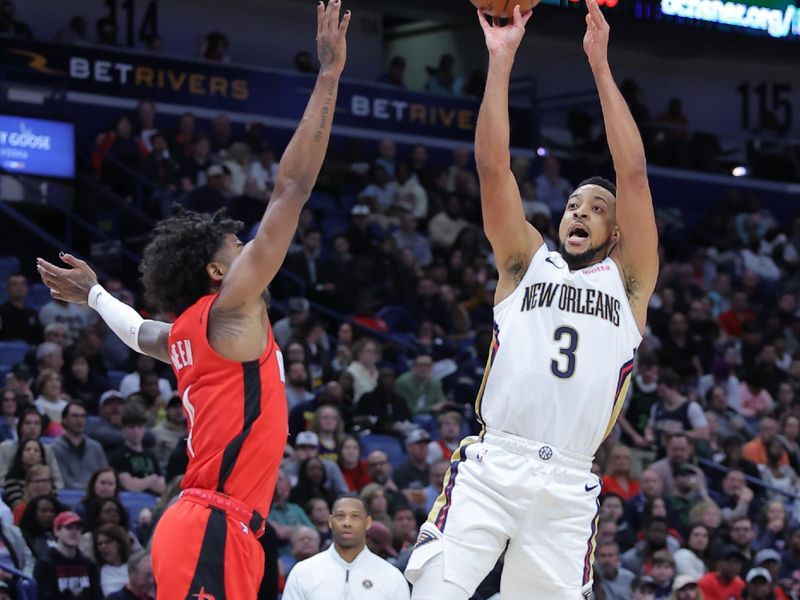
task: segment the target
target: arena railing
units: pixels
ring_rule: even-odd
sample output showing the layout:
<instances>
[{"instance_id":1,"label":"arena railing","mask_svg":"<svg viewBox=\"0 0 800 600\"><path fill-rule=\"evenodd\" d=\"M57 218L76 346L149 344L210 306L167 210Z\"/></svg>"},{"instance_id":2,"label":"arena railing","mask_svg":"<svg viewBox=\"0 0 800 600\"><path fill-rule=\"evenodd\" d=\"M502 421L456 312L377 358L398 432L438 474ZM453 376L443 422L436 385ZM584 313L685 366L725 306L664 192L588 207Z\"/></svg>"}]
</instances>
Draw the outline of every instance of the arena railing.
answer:
<instances>
[{"instance_id":1,"label":"arena railing","mask_svg":"<svg viewBox=\"0 0 800 600\"><path fill-rule=\"evenodd\" d=\"M753 477L745 474L744 477L746 482L760 487L766 490L786 497L795 502L800 500L800 495L793 493L787 491L771 485L767 483L762 479ZM696 459L700 465L725 474L732 470L737 470L719 464L711 460L701 458Z\"/></svg>"}]
</instances>

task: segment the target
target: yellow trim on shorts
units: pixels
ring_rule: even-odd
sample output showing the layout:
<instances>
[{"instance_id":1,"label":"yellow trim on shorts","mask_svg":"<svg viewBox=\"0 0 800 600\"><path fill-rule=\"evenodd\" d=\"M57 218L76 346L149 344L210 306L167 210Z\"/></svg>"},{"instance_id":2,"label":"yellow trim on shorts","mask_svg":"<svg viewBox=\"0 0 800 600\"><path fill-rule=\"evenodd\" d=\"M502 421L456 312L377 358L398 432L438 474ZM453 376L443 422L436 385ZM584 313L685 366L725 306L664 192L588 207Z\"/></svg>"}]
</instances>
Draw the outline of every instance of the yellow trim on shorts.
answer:
<instances>
[{"instance_id":1,"label":"yellow trim on shorts","mask_svg":"<svg viewBox=\"0 0 800 600\"><path fill-rule=\"evenodd\" d=\"M482 427L482 433L485 426L480 412L486 385L488 381L489 374L493 365L495 354L494 349L497 339L496 330L492 335L492 339L490 345L490 349L480 387L476 397L474 409L476 418Z\"/></svg>"},{"instance_id":2,"label":"yellow trim on shorts","mask_svg":"<svg viewBox=\"0 0 800 600\"><path fill-rule=\"evenodd\" d=\"M609 423L602 439L605 440L611 433L615 425L625 401L630 384L633 370L627 376L621 387L618 395L614 402L612 413Z\"/></svg>"},{"instance_id":3,"label":"yellow trim on shorts","mask_svg":"<svg viewBox=\"0 0 800 600\"><path fill-rule=\"evenodd\" d=\"M451 481L451 467L448 467L443 479L442 491L438 496L428 514L427 521L435 525L439 513L446 503L446 490ZM465 451L467 446L477 442L481 441L479 436L469 436L460 441L457 448L453 453L450 459L450 463L457 462L461 462L463 458L462 451Z\"/></svg>"}]
</instances>

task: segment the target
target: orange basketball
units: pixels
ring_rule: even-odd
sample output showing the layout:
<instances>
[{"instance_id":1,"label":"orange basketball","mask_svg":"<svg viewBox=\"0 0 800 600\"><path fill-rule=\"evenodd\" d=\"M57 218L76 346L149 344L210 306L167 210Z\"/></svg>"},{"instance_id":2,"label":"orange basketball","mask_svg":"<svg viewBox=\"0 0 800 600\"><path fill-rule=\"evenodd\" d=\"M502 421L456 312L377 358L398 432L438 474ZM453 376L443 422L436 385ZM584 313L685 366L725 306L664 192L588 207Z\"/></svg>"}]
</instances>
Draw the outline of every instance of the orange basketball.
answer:
<instances>
[{"instance_id":1,"label":"orange basketball","mask_svg":"<svg viewBox=\"0 0 800 600\"><path fill-rule=\"evenodd\" d=\"M514 7L519 4L521 12L524 13L532 9L538 4L540 0L470 0L473 5L477 8L483 9L486 14L497 17L510 18L513 16Z\"/></svg>"}]
</instances>

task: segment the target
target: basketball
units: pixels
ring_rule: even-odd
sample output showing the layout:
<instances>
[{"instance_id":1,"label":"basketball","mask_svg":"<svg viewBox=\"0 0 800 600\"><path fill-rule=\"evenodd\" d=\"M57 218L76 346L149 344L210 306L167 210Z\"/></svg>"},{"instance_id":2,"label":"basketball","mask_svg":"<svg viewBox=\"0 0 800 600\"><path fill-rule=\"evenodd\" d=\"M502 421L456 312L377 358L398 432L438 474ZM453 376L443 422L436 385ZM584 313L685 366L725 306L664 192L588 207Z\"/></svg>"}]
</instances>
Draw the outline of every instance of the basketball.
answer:
<instances>
[{"instance_id":1,"label":"basketball","mask_svg":"<svg viewBox=\"0 0 800 600\"><path fill-rule=\"evenodd\" d=\"M522 14L532 9L538 4L540 0L470 0L475 7L483 10L487 14L491 16L498 17L509 18L513 17L514 6L519 5Z\"/></svg>"}]
</instances>

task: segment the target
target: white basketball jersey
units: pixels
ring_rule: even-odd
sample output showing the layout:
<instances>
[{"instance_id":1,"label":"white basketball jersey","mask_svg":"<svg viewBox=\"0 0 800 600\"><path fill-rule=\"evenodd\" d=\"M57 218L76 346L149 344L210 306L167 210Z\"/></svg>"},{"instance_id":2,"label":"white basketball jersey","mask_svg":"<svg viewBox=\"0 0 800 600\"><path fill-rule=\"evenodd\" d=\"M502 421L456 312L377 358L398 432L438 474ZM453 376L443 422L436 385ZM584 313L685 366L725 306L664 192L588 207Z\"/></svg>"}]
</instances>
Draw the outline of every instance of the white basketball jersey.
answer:
<instances>
[{"instance_id":1,"label":"white basketball jersey","mask_svg":"<svg viewBox=\"0 0 800 600\"><path fill-rule=\"evenodd\" d=\"M543 245L535 254L522 281L513 293L494 307L495 331L486 372L476 404L477 417L487 428L517 435L585 456L592 456L613 427L626 395L636 350L642 339L627 298L618 268L611 258L572 273L559 253L550 251Z\"/></svg>"}]
</instances>

